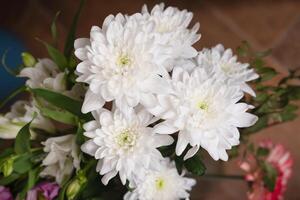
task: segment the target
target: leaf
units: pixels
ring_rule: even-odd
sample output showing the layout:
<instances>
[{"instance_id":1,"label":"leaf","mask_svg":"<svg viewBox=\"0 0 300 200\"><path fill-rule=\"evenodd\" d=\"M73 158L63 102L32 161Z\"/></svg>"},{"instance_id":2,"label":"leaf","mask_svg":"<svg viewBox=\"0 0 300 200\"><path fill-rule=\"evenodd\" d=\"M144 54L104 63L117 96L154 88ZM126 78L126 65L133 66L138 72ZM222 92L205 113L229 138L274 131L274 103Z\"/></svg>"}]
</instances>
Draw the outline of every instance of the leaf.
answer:
<instances>
[{"instance_id":1,"label":"leaf","mask_svg":"<svg viewBox=\"0 0 300 200\"><path fill-rule=\"evenodd\" d=\"M242 57L245 57L249 55L250 51L250 47L247 41L242 41L242 44L238 47L237 47L236 51L237 49L237 54Z\"/></svg>"},{"instance_id":2,"label":"leaf","mask_svg":"<svg viewBox=\"0 0 300 200\"><path fill-rule=\"evenodd\" d=\"M47 50L49 55L52 59L57 65L60 70L60 71L64 72L67 67L68 67L68 63L66 57L57 49L51 45L46 42L43 41L38 39L39 41L43 43Z\"/></svg>"},{"instance_id":3,"label":"leaf","mask_svg":"<svg viewBox=\"0 0 300 200\"><path fill-rule=\"evenodd\" d=\"M260 75L260 80L262 81L266 81L272 79L274 77L278 74L273 68L267 67L261 67L263 68L259 68L255 71Z\"/></svg>"},{"instance_id":4,"label":"leaf","mask_svg":"<svg viewBox=\"0 0 300 200\"><path fill-rule=\"evenodd\" d=\"M84 130L81 123L78 123L78 128L76 134L76 143L81 146L85 141L85 136L83 135L84 131Z\"/></svg>"},{"instance_id":5,"label":"leaf","mask_svg":"<svg viewBox=\"0 0 300 200\"><path fill-rule=\"evenodd\" d=\"M5 105L12 99L18 95L19 94L25 91L26 91L26 86L22 85L24 86L22 86L14 91L7 97L1 101L0 105L0 109Z\"/></svg>"},{"instance_id":6,"label":"leaf","mask_svg":"<svg viewBox=\"0 0 300 200\"><path fill-rule=\"evenodd\" d=\"M23 190L18 194L18 198L20 199L24 199L27 193L30 189L34 187L38 179L38 176L40 169L38 168L31 170L28 172L27 182L25 187L23 187Z\"/></svg>"},{"instance_id":7,"label":"leaf","mask_svg":"<svg viewBox=\"0 0 300 200\"><path fill-rule=\"evenodd\" d=\"M206 168L204 164L198 155L196 155L191 158L190 158L184 162L184 165L186 169L190 172L195 175L200 176L204 175L204 174L206 170Z\"/></svg>"},{"instance_id":8,"label":"leaf","mask_svg":"<svg viewBox=\"0 0 300 200\"><path fill-rule=\"evenodd\" d=\"M288 86L288 96L290 100L300 100L300 86L296 86L292 85L294 86Z\"/></svg>"},{"instance_id":9,"label":"leaf","mask_svg":"<svg viewBox=\"0 0 300 200\"><path fill-rule=\"evenodd\" d=\"M16 159L13 164L13 167L14 171L20 174L22 174L28 171L32 168L31 157L32 157L31 153L26 153L22 155L21 155L17 158Z\"/></svg>"},{"instance_id":10,"label":"leaf","mask_svg":"<svg viewBox=\"0 0 300 200\"><path fill-rule=\"evenodd\" d=\"M77 116L76 116L69 112L68 111L60 110L49 109L45 107L41 107L39 108L43 116L50 118L56 121L71 125L76 125L78 120Z\"/></svg>"},{"instance_id":11,"label":"leaf","mask_svg":"<svg viewBox=\"0 0 300 200\"><path fill-rule=\"evenodd\" d=\"M57 107L68 111L71 113L72 113L77 116L84 117L88 116L82 113L81 114L81 110L82 102L75 100L69 97L62 94L45 89L38 88L36 89L31 89L31 90L34 94L35 95L42 98L47 101L53 105Z\"/></svg>"},{"instance_id":12,"label":"leaf","mask_svg":"<svg viewBox=\"0 0 300 200\"><path fill-rule=\"evenodd\" d=\"M275 168L270 164L266 162L265 161L262 165L263 170L265 174L264 175L263 179L265 186L268 190L272 192L273 191L274 191L276 183L277 176L277 172Z\"/></svg>"},{"instance_id":13,"label":"leaf","mask_svg":"<svg viewBox=\"0 0 300 200\"><path fill-rule=\"evenodd\" d=\"M78 8L76 12L72 22L71 27L68 34L65 45L64 52L65 57L67 57L69 59L73 50L73 48L75 37L77 26L80 14L85 3L85 0L81 0Z\"/></svg>"},{"instance_id":14,"label":"leaf","mask_svg":"<svg viewBox=\"0 0 300 200\"><path fill-rule=\"evenodd\" d=\"M14 173L13 172L10 176L4 177L0 180L0 185L1 185L5 186L8 185L16 180L20 177L20 174Z\"/></svg>"},{"instance_id":15,"label":"leaf","mask_svg":"<svg viewBox=\"0 0 300 200\"><path fill-rule=\"evenodd\" d=\"M30 152L30 126L31 122L29 122L23 127L21 129L18 133L15 140L14 147L15 152L17 155L25 153Z\"/></svg>"},{"instance_id":16,"label":"leaf","mask_svg":"<svg viewBox=\"0 0 300 200\"><path fill-rule=\"evenodd\" d=\"M259 147L256 152L256 155L259 156L267 156L269 153L270 152L268 148Z\"/></svg>"},{"instance_id":17,"label":"leaf","mask_svg":"<svg viewBox=\"0 0 300 200\"><path fill-rule=\"evenodd\" d=\"M51 32L53 40L54 47L55 45L56 47L58 35L57 30L56 23L57 19L60 14L60 11L59 11L56 13L51 25Z\"/></svg>"}]
</instances>

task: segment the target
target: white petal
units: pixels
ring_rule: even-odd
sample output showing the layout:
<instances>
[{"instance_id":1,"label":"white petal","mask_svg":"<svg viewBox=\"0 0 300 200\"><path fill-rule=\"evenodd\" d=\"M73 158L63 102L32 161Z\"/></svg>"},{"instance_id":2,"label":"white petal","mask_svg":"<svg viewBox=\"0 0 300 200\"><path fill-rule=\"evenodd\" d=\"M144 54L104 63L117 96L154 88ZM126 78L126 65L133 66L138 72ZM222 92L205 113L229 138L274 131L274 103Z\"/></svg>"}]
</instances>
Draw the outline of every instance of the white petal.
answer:
<instances>
[{"instance_id":1,"label":"white petal","mask_svg":"<svg viewBox=\"0 0 300 200\"><path fill-rule=\"evenodd\" d=\"M188 150L188 151L184 157L184 160L186 160L192 157L196 154L199 149L199 145L197 145L195 146Z\"/></svg>"},{"instance_id":2,"label":"white petal","mask_svg":"<svg viewBox=\"0 0 300 200\"><path fill-rule=\"evenodd\" d=\"M169 123L165 121L165 122L160 123L155 126L153 131L156 133L163 134L172 134L176 132L177 131L179 130L177 129Z\"/></svg>"},{"instance_id":3,"label":"white petal","mask_svg":"<svg viewBox=\"0 0 300 200\"><path fill-rule=\"evenodd\" d=\"M94 94L92 91L88 90L85 97L82 107L81 111L83 112L81 113L87 113L92 111L95 110L102 108L105 102L100 95Z\"/></svg>"}]
</instances>

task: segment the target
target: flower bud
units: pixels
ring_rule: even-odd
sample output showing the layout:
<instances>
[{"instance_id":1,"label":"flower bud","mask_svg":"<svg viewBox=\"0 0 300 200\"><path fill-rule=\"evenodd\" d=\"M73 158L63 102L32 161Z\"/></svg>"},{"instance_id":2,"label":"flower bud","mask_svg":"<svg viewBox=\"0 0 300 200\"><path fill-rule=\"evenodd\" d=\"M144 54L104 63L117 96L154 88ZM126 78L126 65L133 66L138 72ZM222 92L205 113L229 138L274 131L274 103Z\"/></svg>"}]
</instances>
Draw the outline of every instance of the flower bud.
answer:
<instances>
[{"instance_id":1,"label":"flower bud","mask_svg":"<svg viewBox=\"0 0 300 200\"><path fill-rule=\"evenodd\" d=\"M87 179L84 174L80 171L77 176L76 179L71 182L68 187L66 193L68 200L73 200L79 192L80 191L82 186L87 182Z\"/></svg>"},{"instance_id":2,"label":"flower bud","mask_svg":"<svg viewBox=\"0 0 300 200\"><path fill-rule=\"evenodd\" d=\"M13 171L13 167L14 159L15 158L11 157L7 159L6 159L2 165L1 168L1 170L4 176L5 177L9 176Z\"/></svg>"},{"instance_id":3,"label":"flower bud","mask_svg":"<svg viewBox=\"0 0 300 200\"><path fill-rule=\"evenodd\" d=\"M35 65L36 61L36 60L31 54L27 52L24 52L21 54L23 62L26 67L33 67Z\"/></svg>"}]
</instances>

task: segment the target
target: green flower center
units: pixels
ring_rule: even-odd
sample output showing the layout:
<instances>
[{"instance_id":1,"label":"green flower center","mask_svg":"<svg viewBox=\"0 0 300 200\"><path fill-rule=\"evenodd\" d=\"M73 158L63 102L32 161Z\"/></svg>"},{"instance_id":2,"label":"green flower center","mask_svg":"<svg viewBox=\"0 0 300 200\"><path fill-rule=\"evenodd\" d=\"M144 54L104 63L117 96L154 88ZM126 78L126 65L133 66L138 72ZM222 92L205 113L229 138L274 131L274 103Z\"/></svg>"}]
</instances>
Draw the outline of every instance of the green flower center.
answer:
<instances>
[{"instance_id":1,"label":"green flower center","mask_svg":"<svg viewBox=\"0 0 300 200\"><path fill-rule=\"evenodd\" d=\"M198 102L197 107L202 110L207 111L209 107L208 105L209 104L203 101L199 101L201 102Z\"/></svg>"},{"instance_id":2,"label":"green flower center","mask_svg":"<svg viewBox=\"0 0 300 200\"><path fill-rule=\"evenodd\" d=\"M130 66L132 62L129 56L127 55L121 55L117 60L117 64L119 67L123 67Z\"/></svg>"},{"instance_id":3,"label":"green flower center","mask_svg":"<svg viewBox=\"0 0 300 200\"><path fill-rule=\"evenodd\" d=\"M165 180L163 178L159 178L155 180L155 185L157 190L161 190L164 189L165 185Z\"/></svg>"},{"instance_id":4,"label":"green flower center","mask_svg":"<svg viewBox=\"0 0 300 200\"><path fill-rule=\"evenodd\" d=\"M125 147L130 147L134 145L136 137L134 133L129 130L126 130L122 132L116 137L116 140L119 146L123 147L127 146Z\"/></svg>"}]
</instances>

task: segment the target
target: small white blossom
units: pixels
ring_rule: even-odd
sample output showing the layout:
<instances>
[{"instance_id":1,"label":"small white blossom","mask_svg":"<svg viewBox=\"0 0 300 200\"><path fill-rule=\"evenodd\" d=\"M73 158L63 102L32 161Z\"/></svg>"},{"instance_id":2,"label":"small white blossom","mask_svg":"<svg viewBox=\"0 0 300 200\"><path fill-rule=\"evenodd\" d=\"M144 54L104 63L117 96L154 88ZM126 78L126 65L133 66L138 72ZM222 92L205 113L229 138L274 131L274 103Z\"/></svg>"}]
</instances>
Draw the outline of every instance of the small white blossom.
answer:
<instances>
[{"instance_id":1,"label":"small white blossom","mask_svg":"<svg viewBox=\"0 0 300 200\"><path fill-rule=\"evenodd\" d=\"M86 132L83 134L91 139L81 146L81 150L84 152L89 154L99 160L96 170L103 176L102 181L105 186L109 181L109 180L119 173L120 178L123 184L125 184L127 179L131 180L133 176L142 170L151 166L155 166L160 159L163 159L157 148L163 146L170 145L173 141L172 137L160 135L153 132L153 128L147 126L153 122L152 115L142 109L135 113L132 110L128 113L121 113L118 109L113 112L104 109L93 113L96 120L83 125Z\"/></svg>"},{"instance_id":2,"label":"small white blossom","mask_svg":"<svg viewBox=\"0 0 300 200\"><path fill-rule=\"evenodd\" d=\"M78 76L77 81L84 82L89 84L89 89L86 94L81 112L85 113L102 108L105 102L114 100L119 109L125 109L129 107L133 107L141 103L144 105L153 104L154 93L167 93L166 84L161 76L168 76L167 71L160 65L168 58L163 45L158 46L150 35L154 28L153 23L141 23L141 17L134 17L140 15L140 13L130 17L126 17L119 13L116 17L111 15L106 18L101 28L97 26L93 26L90 34L90 38L83 38L75 40L75 55L82 61L77 67Z\"/></svg>"},{"instance_id":3,"label":"small white blossom","mask_svg":"<svg viewBox=\"0 0 300 200\"><path fill-rule=\"evenodd\" d=\"M189 192L196 183L195 179L187 178L183 177L184 174L180 175L178 173L174 163L167 160L162 160L160 164L156 166L156 169L150 170L145 171L143 176L139 176L139 180L136 181L134 190L126 193L123 200L172 200L189 199Z\"/></svg>"},{"instance_id":4,"label":"small white blossom","mask_svg":"<svg viewBox=\"0 0 300 200\"><path fill-rule=\"evenodd\" d=\"M228 86L222 82L210 77L203 68L197 67L190 73L179 67L173 69L172 79L169 83L173 86L173 91L172 95L158 95L158 100L156 106L148 110L158 117L166 120L154 128L156 132L162 134L171 134L179 131L176 149L176 154L181 155L189 143L193 148L188 151L184 158L187 159L195 154L200 147L206 149L211 156L216 160L220 159L227 160L228 156L226 150L239 143L239 134L238 127L248 127L256 123L257 117L252 114L245 112L253 106L237 102L244 96L238 87Z\"/></svg>"},{"instance_id":5,"label":"small white blossom","mask_svg":"<svg viewBox=\"0 0 300 200\"><path fill-rule=\"evenodd\" d=\"M174 63L181 59L191 58L197 56L197 51L192 45L197 42L200 38L200 34L196 34L200 26L198 22L189 30L189 26L193 16L193 13L189 12L186 10L180 10L175 7L167 7L166 9L164 3L160 3L162 4L155 5L151 11L149 12L146 5L143 6L142 11L143 16L145 21L154 22L154 29L152 33L154 36L156 42L161 45L165 45L169 47L170 59L166 62L164 64L168 71L171 71Z\"/></svg>"},{"instance_id":6,"label":"small white blossom","mask_svg":"<svg viewBox=\"0 0 300 200\"><path fill-rule=\"evenodd\" d=\"M75 99L82 99L86 91L84 87L80 84L76 84L70 89L72 90L67 90L67 87L66 76L64 72L61 72L57 65L50 59L46 58L42 59L39 59L37 63L32 67L27 67L22 69L19 75L19 77L25 77L29 79L26 81L26 85L30 87L31 88L42 88L51 90L55 92L61 93Z\"/></svg>"},{"instance_id":7,"label":"small white blossom","mask_svg":"<svg viewBox=\"0 0 300 200\"><path fill-rule=\"evenodd\" d=\"M45 146L43 151L48 153L41 164L46 167L44 169L40 174L43 177L48 176L55 177L55 179L58 184L62 184L66 178L72 174L74 168L78 170L80 168L79 149L76 143L75 135L71 134L57 137L51 137L41 144Z\"/></svg>"},{"instance_id":8,"label":"small white blossom","mask_svg":"<svg viewBox=\"0 0 300 200\"><path fill-rule=\"evenodd\" d=\"M229 84L237 86L241 88L241 90L255 97L255 93L252 88L245 83L256 79L259 77L257 73L255 73L254 69L249 69L249 63L241 63L237 61L237 56L233 55L232 49L224 49L223 45L220 44L210 49L204 49L198 53L197 61L199 66L204 68L210 75L214 75L216 79L220 79Z\"/></svg>"},{"instance_id":9,"label":"small white blossom","mask_svg":"<svg viewBox=\"0 0 300 200\"><path fill-rule=\"evenodd\" d=\"M6 113L4 116L0 115L0 138L5 139L11 139L15 138L20 129L26 124L30 122L33 118L35 113L37 114L31 124L31 132L34 133L34 128L36 128L44 130L51 133L54 132L55 128L52 122L46 118L45 118L40 114L39 110L35 107L33 102L22 101L18 101L12 105L10 112Z\"/></svg>"}]
</instances>

